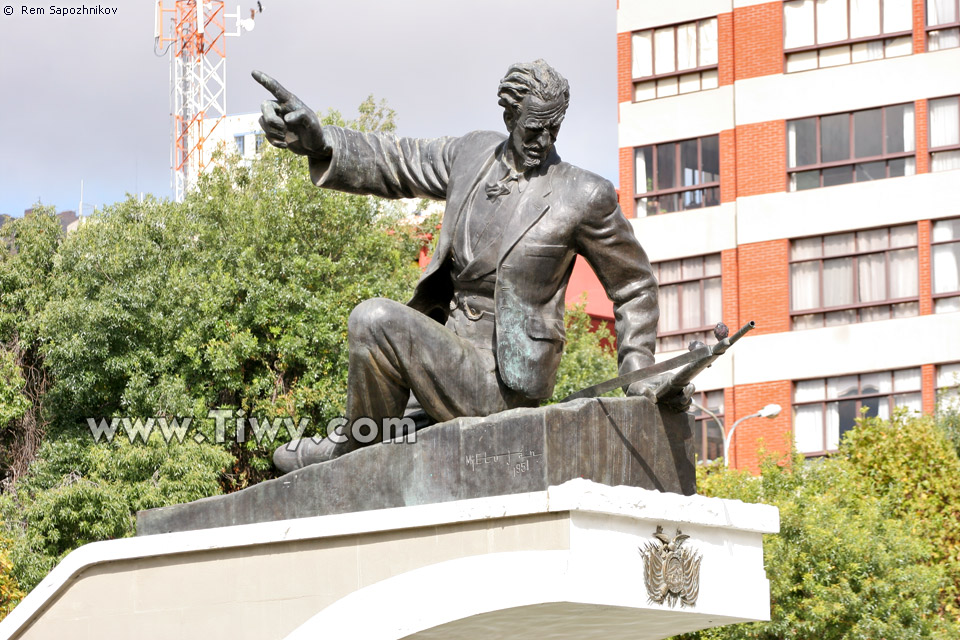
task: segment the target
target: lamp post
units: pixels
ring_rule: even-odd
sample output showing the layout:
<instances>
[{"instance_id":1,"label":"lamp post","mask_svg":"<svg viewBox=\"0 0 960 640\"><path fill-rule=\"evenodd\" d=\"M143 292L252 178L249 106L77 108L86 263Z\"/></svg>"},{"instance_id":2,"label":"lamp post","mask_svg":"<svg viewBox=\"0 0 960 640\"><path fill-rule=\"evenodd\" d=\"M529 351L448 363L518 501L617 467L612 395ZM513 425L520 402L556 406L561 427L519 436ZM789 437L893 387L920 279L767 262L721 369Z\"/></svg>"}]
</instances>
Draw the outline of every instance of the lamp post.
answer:
<instances>
[{"instance_id":1,"label":"lamp post","mask_svg":"<svg viewBox=\"0 0 960 640\"><path fill-rule=\"evenodd\" d=\"M724 433L724 429L722 424L718 417L711 411L695 402L691 402L692 406L705 413L713 419L720 429L721 435L723 439L723 451L724 465L729 467L729 448L732 437L738 425L746 420L757 417L773 418L780 414L781 408L779 404L769 404L765 406L757 412L736 420L728 433Z\"/></svg>"}]
</instances>

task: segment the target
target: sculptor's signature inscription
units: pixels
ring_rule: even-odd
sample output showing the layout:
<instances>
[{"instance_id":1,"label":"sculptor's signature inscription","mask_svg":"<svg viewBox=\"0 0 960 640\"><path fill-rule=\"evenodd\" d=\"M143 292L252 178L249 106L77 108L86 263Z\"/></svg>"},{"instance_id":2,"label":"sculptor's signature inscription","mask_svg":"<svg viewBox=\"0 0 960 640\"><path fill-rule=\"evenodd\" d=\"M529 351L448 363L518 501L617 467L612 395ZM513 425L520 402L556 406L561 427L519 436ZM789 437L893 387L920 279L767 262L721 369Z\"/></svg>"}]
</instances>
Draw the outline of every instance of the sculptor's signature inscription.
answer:
<instances>
[{"instance_id":1,"label":"sculptor's signature inscription","mask_svg":"<svg viewBox=\"0 0 960 640\"><path fill-rule=\"evenodd\" d=\"M531 469L531 461L542 456L542 452L537 452L531 449L526 452L522 450L492 454L481 453L466 456L466 464L474 471L478 471L481 466L496 464L507 466L512 466L512 471L514 476L518 476L525 473Z\"/></svg>"}]
</instances>

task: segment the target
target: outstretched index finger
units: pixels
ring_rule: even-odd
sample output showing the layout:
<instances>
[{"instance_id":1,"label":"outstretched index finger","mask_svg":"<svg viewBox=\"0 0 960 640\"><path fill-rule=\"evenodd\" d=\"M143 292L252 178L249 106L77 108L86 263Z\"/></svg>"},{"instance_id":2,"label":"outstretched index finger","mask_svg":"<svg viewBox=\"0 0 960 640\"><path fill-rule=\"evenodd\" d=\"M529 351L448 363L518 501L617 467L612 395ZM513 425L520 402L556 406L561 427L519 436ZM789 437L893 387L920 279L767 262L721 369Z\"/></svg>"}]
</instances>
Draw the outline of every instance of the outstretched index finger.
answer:
<instances>
[{"instance_id":1,"label":"outstretched index finger","mask_svg":"<svg viewBox=\"0 0 960 640\"><path fill-rule=\"evenodd\" d=\"M286 89L270 76L258 70L252 70L252 77L260 84L276 97L279 102L285 103L297 100L295 96Z\"/></svg>"}]
</instances>

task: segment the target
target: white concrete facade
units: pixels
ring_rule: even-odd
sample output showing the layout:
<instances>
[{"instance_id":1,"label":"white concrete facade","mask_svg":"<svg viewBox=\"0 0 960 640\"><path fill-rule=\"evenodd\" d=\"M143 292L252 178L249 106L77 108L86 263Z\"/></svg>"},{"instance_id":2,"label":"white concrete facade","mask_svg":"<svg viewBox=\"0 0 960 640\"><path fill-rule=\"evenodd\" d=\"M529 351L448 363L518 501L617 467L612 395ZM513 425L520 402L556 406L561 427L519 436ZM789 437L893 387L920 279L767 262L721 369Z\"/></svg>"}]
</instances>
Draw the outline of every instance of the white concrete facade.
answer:
<instances>
[{"instance_id":1,"label":"white concrete facade","mask_svg":"<svg viewBox=\"0 0 960 640\"><path fill-rule=\"evenodd\" d=\"M203 164L209 167L215 152L220 148L227 154L237 154L248 161L256 156L257 137L262 135L262 130L258 124L260 113L249 113L227 115L208 131L203 148Z\"/></svg>"},{"instance_id":2,"label":"white concrete facade","mask_svg":"<svg viewBox=\"0 0 960 640\"><path fill-rule=\"evenodd\" d=\"M631 147L715 134L734 128L734 86L728 85L702 91L635 103L625 102L620 104L619 147Z\"/></svg>"},{"instance_id":3,"label":"white concrete facade","mask_svg":"<svg viewBox=\"0 0 960 640\"><path fill-rule=\"evenodd\" d=\"M735 85L735 119L737 125L821 115L896 104L960 93L960 47L945 50L786 74L777 74L737 81Z\"/></svg>"}]
</instances>

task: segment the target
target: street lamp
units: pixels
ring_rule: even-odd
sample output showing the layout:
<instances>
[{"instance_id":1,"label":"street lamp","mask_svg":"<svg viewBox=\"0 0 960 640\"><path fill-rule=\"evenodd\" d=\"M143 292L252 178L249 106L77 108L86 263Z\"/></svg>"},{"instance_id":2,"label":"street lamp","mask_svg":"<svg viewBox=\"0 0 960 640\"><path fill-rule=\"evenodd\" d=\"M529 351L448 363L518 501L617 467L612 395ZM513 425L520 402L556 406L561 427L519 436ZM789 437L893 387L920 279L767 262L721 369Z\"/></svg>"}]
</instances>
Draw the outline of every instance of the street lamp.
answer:
<instances>
[{"instance_id":1,"label":"street lamp","mask_svg":"<svg viewBox=\"0 0 960 640\"><path fill-rule=\"evenodd\" d=\"M729 467L729 446L734 432L739 424L746 420L757 417L772 418L776 417L781 412L781 406L777 404L769 404L765 406L757 412L741 418L735 421L729 432L725 434L723 426L721 422L713 412L695 402L690 402L694 407L710 416L716 423L720 429L721 435L723 439L723 451L724 465Z\"/></svg>"}]
</instances>

